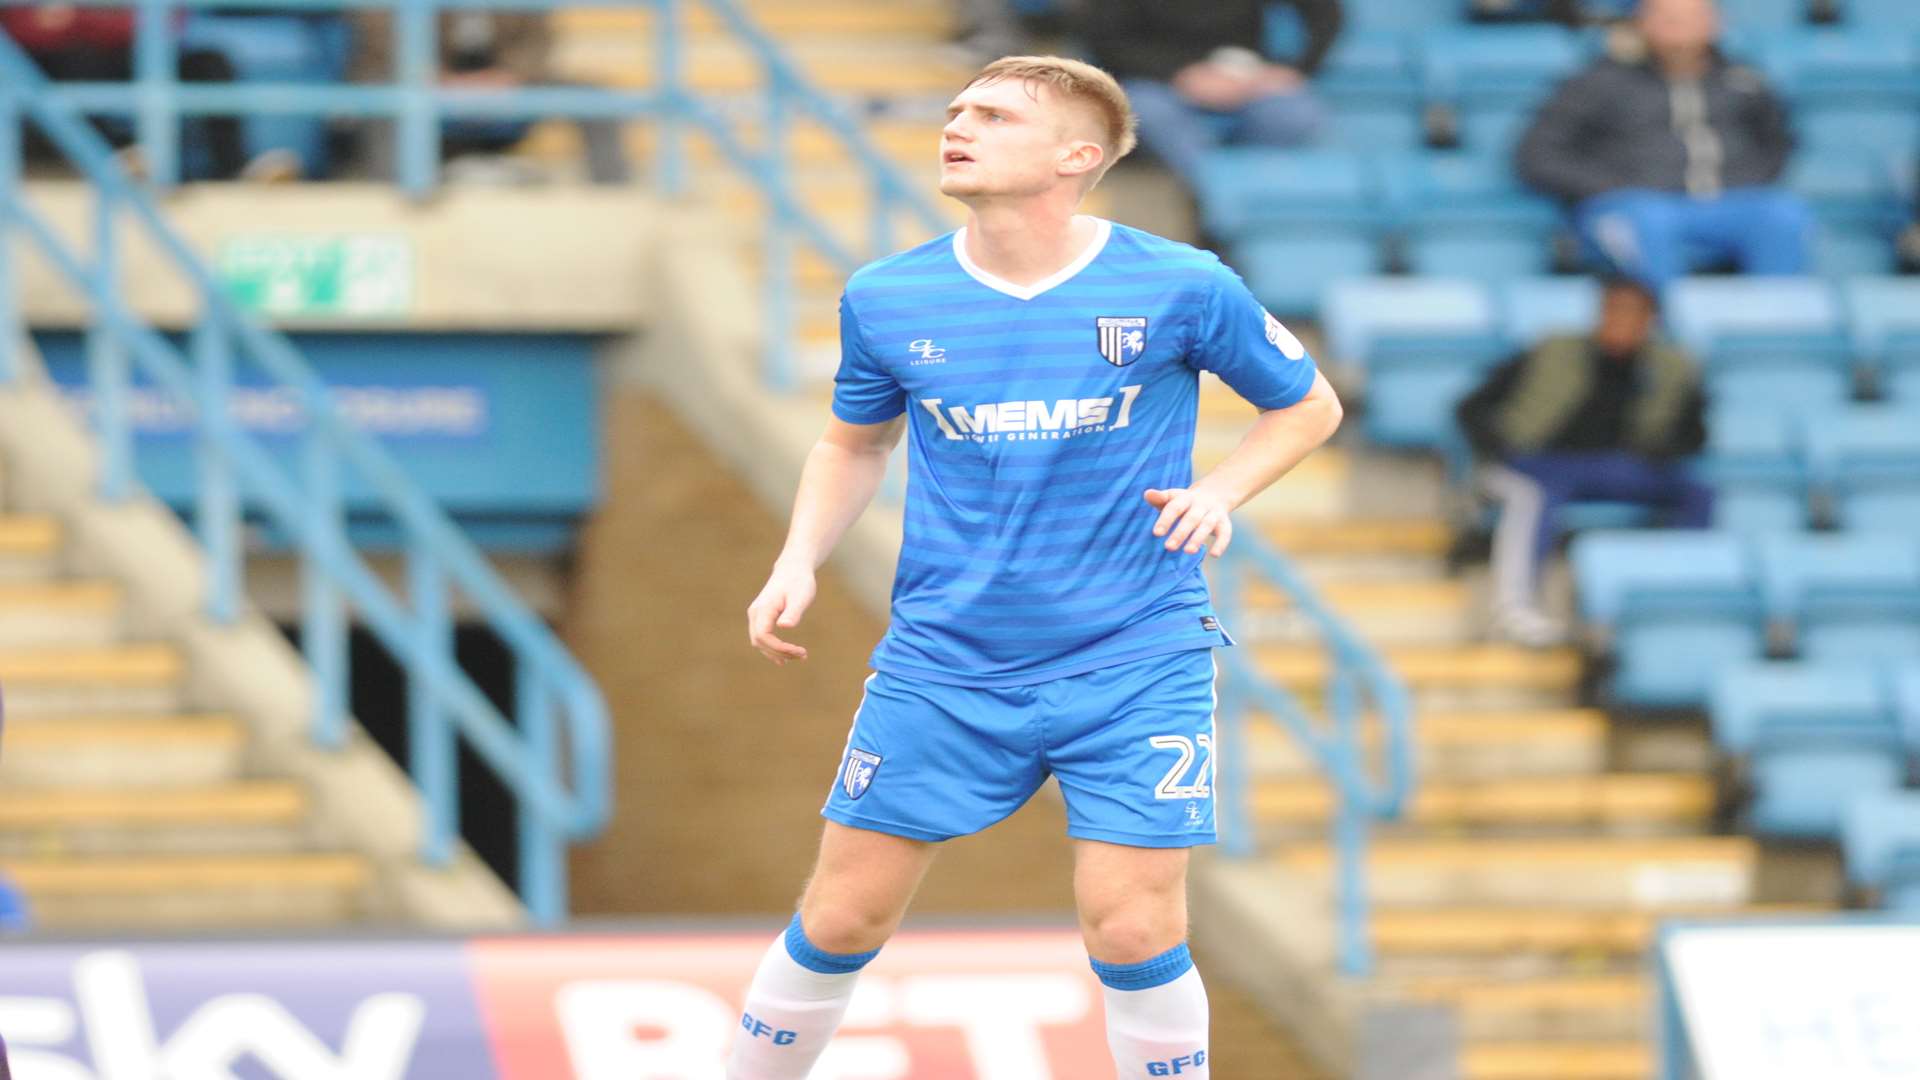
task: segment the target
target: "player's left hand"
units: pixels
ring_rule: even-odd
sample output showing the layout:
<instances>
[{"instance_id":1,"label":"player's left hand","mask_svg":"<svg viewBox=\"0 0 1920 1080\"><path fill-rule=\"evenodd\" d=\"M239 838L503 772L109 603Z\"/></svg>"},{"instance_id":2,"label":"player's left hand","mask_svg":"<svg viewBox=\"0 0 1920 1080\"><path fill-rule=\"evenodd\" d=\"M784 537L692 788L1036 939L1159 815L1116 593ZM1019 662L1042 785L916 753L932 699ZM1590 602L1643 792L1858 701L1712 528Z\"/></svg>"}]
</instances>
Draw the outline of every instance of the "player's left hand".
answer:
<instances>
[{"instance_id":1,"label":"player's left hand","mask_svg":"<svg viewBox=\"0 0 1920 1080\"><path fill-rule=\"evenodd\" d=\"M1166 536L1165 547L1169 552L1183 548L1187 554L1198 554L1204 547L1211 556L1218 557L1227 550L1232 538L1231 507L1224 497L1202 489L1186 488L1182 489L1149 489L1144 494L1145 500L1161 512L1154 528L1154 536Z\"/></svg>"}]
</instances>

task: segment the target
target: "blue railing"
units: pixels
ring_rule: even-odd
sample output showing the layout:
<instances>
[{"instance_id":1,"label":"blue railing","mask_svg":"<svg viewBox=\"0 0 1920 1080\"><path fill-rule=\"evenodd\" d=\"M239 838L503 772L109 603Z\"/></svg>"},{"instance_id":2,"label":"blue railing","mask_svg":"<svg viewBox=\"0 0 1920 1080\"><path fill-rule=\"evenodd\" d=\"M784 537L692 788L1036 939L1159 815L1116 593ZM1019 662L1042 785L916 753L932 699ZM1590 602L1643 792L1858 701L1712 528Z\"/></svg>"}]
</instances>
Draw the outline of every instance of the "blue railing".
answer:
<instances>
[{"instance_id":1,"label":"blue railing","mask_svg":"<svg viewBox=\"0 0 1920 1080\"><path fill-rule=\"evenodd\" d=\"M1373 970L1366 863L1371 822L1399 818L1411 794L1414 781L1412 701L1404 684L1387 666L1380 655L1326 606L1295 565L1249 531L1240 533L1215 570L1215 594L1226 623L1248 634L1244 606L1250 584L1262 579L1285 594L1294 611L1314 625L1330 659L1319 698L1326 720L1318 723L1298 695L1261 672L1255 649L1224 649L1218 713L1237 752L1222 755L1223 789L1234 798L1223 841L1227 853L1244 858L1258 848L1252 784L1245 765L1251 716L1258 712L1285 729L1319 767L1336 794L1334 822L1339 937L1337 959L1343 971L1360 976ZM1362 730L1368 713L1377 713L1381 726L1379 775L1371 768Z\"/></svg>"},{"instance_id":2,"label":"blue railing","mask_svg":"<svg viewBox=\"0 0 1920 1080\"><path fill-rule=\"evenodd\" d=\"M230 300L203 263L120 168L108 146L11 41L0 35L0 383L22 377L14 358L25 331L11 259L16 233L27 238L88 304L86 364L102 461L102 495L118 502L135 488L130 390L136 372L190 407L200 463L195 523L208 565L207 615L222 622L235 620L241 604L242 514L258 511L293 540L303 563L302 645L316 688L310 734L320 747L339 748L347 735L348 605L408 672L409 766L427 807L421 857L432 866L449 863L459 831L457 745L463 739L517 800L520 893L535 920L552 925L568 914L564 847L597 831L608 818L611 762L606 708L597 688L541 621L528 611L476 550L380 445L342 420L325 386L282 336L260 325ZM75 251L28 201L20 176L22 135L29 119L92 182L94 197L90 259ZM130 226L145 235L191 292L196 313L185 355L128 307L120 291L120 253ZM247 365L297 394L306 422L300 469L286 470L231 418L229 406L238 365ZM404 532L409 595L397 598L351 549L345 537L341 489L348 469L362 479ZM453 650L453 591L468 600L512 653L516 701L509 721L458 665Z\"/></svg>"},{"instance_id":3,"label":"blue railing","mask_svg":"<svg viewBox=\"0 0 1920 1080\"><path fill-rule=\"evenodd\" d=\"M87 112L132 116L153 183L166 188L179 178L179 118L200 115L315 115L393 118L399 186L418 197L429 193L436 183L443 118L533 119L547 117L652 118L661 125L654 174L663 194L682 195L687 182L682 130L690 126L706 136L729 164L752 182L773 212L765 240L765 376L772 387L783 392L794 388L794 260L797 242L809 246L844 273L894 250L896 215L905 211L932 236L947 228L940 215L848 113L820 90L752 19L738 0L79 0L84 6L136 8L138 30L132 83L60 83L59 93ZM451 88L437 85L437 11L444 8L554 9L559 8L637 8L655 13L655 83L651 90L631 91L583 87ZM177 78L177 44L169 24L177 10L226 8L302 10L391 9L395 76L392 84L343 86L306 83L180 84ZM821 125L859 167L872 200L864 246L846 241L796 195L786 161L790 133L802 119ZM757 143L744 137L719 103L696 94L686 82L684 16L689 3L707 8L759 66L761 135Z\"/></svg>"}]
</instances>

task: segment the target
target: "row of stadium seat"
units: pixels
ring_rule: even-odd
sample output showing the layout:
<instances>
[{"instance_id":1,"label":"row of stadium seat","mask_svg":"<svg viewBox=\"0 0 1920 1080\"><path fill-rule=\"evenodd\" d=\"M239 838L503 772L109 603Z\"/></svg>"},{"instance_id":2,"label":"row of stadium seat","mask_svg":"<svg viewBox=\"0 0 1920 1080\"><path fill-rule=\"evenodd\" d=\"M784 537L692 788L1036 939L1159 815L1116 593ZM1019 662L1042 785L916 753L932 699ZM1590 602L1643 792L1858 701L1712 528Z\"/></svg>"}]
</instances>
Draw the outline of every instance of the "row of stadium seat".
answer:
<instances>
[{"instance_id":1,"label":"row of stadium seat","mask_svg":"<svg viewBox=\"0 0 1920 1080\"><path fill-rule=\"evenodd\" d=\"M1920 10L1908 0L1759 0L1717 0L1726 23L1736 27L1781 28L1803 25L1817 18L1833 16L1850 25L1920 26ZM1407 30L1429 30L1453 25L1491 6L1476 0L1344 0L1349 22L1356 27ZM1592 17L1623 17L1630 14L1637 0L1581 0L1582 12ZM1514 15L1537 14L1545 7L1540 0L1517 0L1504 6Z\"/></svg>"},{"instance_id":2,"label":"row of stadium seat","mask_svg":"<svg viewBox=\"0 0 1920 1080\"><path fill-rule=\"evenodd\" d=\"M1901 790L1860 794L1849 801L1842 821L1841 840L1848 878L1855 886L1878 893L1882 907L1905 914L1920 916L1920 792Z\"/></svg>"},{"instance_id":3,"label":"row of stadium seat","mask_svg":"<svg viewBox=\"0 0 1920 1080\"><path fill-rule=\"evenodd\" d=\"M1913 530L1884 533L1804 534L1755 538L1718 530L1692 531L1599 531L1576 537L1570 552L1580 612L1585 623L1608 634L1615 665L1607 689L1615 702L1639 707L1698 707L1706 704L1721 671L1766 657L1770 635L1790 629L1796 652L1808 659L1920 663L1920 540ZM1914 475L1914 498L1920 503L1920 475Z\"/></svg>"},{"instance_id":4,"label":"row of stadium seat","mask_svg":"<svg viewBox=\"0 0 1920 1080\"><path fill-rule=\"evenodd\" d=\"M1818 278L1707 277L1683 280L1670 287L1664 301L1669 332L1700 359L1709 391L1716 401L1772 410L1838 406L1863 393L1906 405L1920 404L1920 279L1861 277L1837 285ZM1493 363L1551 332L1586 332L1597 317L1598 286L1584 278L1524 278L1493 287L1469 279L1364 277L1338 281L1326 289L1321 311L1332 359L1357 367L1366 375L1366 429L1371 439L1390 446L1429 449L1447 446L1453 438L1452 408Z\"/></svg>"},{"instance_id":5,"label":"row of stadium seat","mask_svg":"<svg viewBox=\"0 0 1920 1080\"><path fill-rule=\"evenodd\" d=\"M1504 152L1523 120L1558 84L1604 51L1604 35L1542 25L1446 28L1418 35L1358 30L1338 38L1315 81L1315 90L1349 126L1399 146L1421 136L1420 111L1435 106L1455 112L1463 144L1490 152ZM1813 146L1881 145L1886 133L1913 132L1902 124L1920 92L1920 27L1862 27L1728 32L1722 43L1727 54L1757 66L1794 109L1803 138ZM1284 30L1270 35L1269 51L1281 57L1297 50L1298 35ZM1865 112L1890 114L1868 127L1842 118Z\"/></svg>"},{"instance_id":6,"label":"row of stadium seat","mask_svg":"<svg viewBox=\"0 0 1920 1080\"><path fill-rule=\"evenodd\" d=\"M1701 467L1704 477L1716 488L1715 525L1744 535L1796 530L1817 524L1866 529L1907 529L1920 533L1920 413L1919 407L1860 406L1837 410L1782 413L1734 405L1713 409L1709 424L1709 445Z\"/></svg>"},{"instance_id":7,"label":"row of stadium seat","mask_svg":"<svg viewBox=\"0 0 1920 1080\"><path fill-rule=\"evenodd\" d=\"M1737 663L1718 672L1708 711L1715 745L1742 762L1751 797L1746 809L1749 827L1763 835L1838 840L1849 801L1862 794L1896 792L1907 778L1909 760L1920 754L1920 662L1903 667L1851 661ZM1907 599L1920 609L1920 594Z\"/></svg>"},{"instance_id":8,"label":"row of stadium seat","mask_svg":"<svg viewBox=\"0 0 1920 1080\"><path fill-rule=\"evenodd\" d=\"M1254 291L1272 310L1295 313L1311 310L1328 275L1368 275L1395 268L1419 275L1471 277L1492 282L1545 273L1572 260L1563 216L1554 202L1523 188L1506 158L1460 151L1224 148L1206 158L1196 191L1202 222L1212 234L1228 243ZM1825 277L1889 274L1896 266L1895 235L1911 214L1913 154L1882 149L1800 154L1791 167L1785 184L1805 198L1821 225L1814 247L1815 271ZM1905 122L1920 133L1919 100Z\"/></svg>"}]
</instances>

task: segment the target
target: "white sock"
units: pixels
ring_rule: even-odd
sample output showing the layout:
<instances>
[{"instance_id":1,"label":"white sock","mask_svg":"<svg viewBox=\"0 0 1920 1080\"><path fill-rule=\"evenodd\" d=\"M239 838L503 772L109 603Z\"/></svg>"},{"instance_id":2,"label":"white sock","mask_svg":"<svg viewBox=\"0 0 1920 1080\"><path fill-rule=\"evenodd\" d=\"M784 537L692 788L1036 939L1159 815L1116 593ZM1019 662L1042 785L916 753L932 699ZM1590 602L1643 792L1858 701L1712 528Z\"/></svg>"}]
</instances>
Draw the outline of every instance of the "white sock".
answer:
<instances>
[{"instance_id":1,"label":"white sock","mask_svg":"<svg viewBox=\"0 0 1920 1080\"><path fill-rule=\"evenodd\" d=\"M1177 1076L1194 1080L1208 1080L1211 1071L1208 1059L1209 1010L1204 986L1184 943L1156 958L1134 965L1108 965L1095 961L1092 965L1103 983L1108 1043L1115 1060L1119 1080L1133 1080Z\"/></svg>"},{"instance_id":2,"label":"white sock","mask_svg":"<svg viewBox=\"0 0 1920 1080\"><path fill-rule=\"evenodd\" d=\"M806 938L797 914L783 938L776 940L765 955L752 982L739 1028L735 1031L725 1075L727 1080L804 1080L836 1032L850 1002L859 972L879 951L856 954L830 954L817 949Z\"/></svg>"}]
</instances>

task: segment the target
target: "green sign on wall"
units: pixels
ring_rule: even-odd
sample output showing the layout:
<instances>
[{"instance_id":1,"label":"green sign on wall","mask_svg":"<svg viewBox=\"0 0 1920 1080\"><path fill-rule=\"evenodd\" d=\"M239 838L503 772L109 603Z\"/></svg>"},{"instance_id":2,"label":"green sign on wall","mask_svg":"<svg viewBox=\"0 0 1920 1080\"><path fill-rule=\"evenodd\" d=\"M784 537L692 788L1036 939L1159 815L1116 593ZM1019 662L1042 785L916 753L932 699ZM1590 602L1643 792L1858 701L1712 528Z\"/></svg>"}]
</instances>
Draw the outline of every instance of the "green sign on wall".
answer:
<instances>
[{"instance_id":1,"label":"green sign on wall","mask_svg":"<svg viewBox=\"0 0 1920 1080\"><path fill-rule=\"evenodd\" d=\"M249 309L273 316L389 317L407 314L413 301L414 262L411 242L405 236L373 234L264 234L226 240L219 251L218 271L234 299Z\"/></svg>"}]
</instances>

